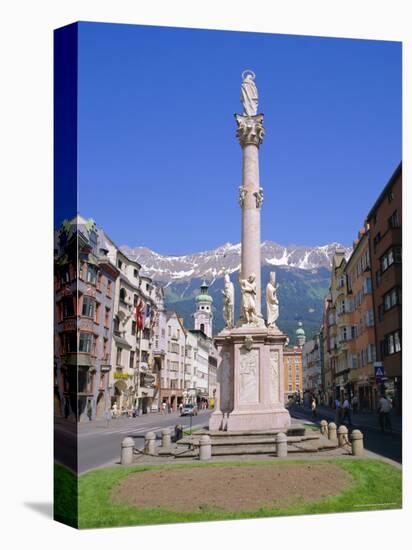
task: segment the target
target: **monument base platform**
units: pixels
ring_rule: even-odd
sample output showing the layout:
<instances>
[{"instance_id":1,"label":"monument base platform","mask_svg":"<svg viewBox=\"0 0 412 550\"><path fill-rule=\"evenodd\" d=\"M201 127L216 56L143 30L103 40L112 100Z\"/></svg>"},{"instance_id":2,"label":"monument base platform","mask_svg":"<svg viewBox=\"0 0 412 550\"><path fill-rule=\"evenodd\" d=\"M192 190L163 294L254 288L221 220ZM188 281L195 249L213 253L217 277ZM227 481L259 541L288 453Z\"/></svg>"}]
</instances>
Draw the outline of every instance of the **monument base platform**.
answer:
<instances>
[{"instance_id":1,"label":"monument base platform","mask_svg":"<svg viewBox=\"0 0 412 550\"><path fill-rule=\"evenodd\" d=\"M211 416L209 424L210 431L263 431L272 430L287 431L291 424L289 412L284 408L284 385L283 350L287 337L279 329L262 326L243 325L243 326L224 330L216 336L215 341L219 354L218 375L218 387L215 411Z\"/></svg>"},{"instance_id":2,"label":"monument base platform","mask_svg":"<svg viewBox=\"0 0 412 550\"><path fill-rule=\"evenodd\" d=\"M209 423L209 431L216 431L221 430L230 432L245 431L261 431L272 430L287 431L291 424L290 416L288 411L282 407L272 409L256 410L238 410L226 415L220 412L212 413Z\"/></svg>"}]
</instances>

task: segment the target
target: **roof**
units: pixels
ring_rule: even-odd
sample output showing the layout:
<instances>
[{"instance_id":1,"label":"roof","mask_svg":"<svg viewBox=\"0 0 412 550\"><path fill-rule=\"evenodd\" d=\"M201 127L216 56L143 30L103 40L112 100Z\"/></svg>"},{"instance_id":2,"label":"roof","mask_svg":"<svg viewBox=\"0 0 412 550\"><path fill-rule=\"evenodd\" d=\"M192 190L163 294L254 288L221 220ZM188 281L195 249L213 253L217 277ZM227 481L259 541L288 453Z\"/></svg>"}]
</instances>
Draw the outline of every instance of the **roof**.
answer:
<instances>
[{"instance_id":1,"label":"roof","mask_svg":"<svg viewBox=\"0 0 412 550\"><path fill-rule=\"evenodd\" d=\"M390 178L388 182L379 196L372 208L367 216L366 220L369 221L374 215L376 211L386 196L390 188L392 187L396 180L402 172L402 161L401 161Z\"/></svg>"}]
</instances>

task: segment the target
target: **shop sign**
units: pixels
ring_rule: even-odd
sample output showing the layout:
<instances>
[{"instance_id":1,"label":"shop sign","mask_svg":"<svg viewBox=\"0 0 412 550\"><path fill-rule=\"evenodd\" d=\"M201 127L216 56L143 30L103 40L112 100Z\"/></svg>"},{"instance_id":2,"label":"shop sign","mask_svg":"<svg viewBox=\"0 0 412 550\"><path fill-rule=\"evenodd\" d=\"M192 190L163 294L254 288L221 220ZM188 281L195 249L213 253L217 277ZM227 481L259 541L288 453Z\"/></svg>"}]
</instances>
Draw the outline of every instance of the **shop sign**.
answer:
<instances>
[{"instance_id":1,"label":"shop sign","mask_svg":"<svg viewBox=\"0 0 412 550\"><path fill-rule=\"evenodd\" d=\"M127 373L119 372L114 372L114 378L117 379L128 379L128 375Z\"/></svg>"}]
</instances>

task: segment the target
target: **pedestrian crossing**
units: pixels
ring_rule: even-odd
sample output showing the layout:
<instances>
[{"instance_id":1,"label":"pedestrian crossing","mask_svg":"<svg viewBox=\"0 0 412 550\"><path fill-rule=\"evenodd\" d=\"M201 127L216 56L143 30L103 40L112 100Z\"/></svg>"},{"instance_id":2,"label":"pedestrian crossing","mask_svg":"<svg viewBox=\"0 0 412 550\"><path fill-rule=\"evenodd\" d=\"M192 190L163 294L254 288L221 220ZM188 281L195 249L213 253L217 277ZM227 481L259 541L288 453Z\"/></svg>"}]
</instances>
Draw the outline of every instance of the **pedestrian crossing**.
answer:
<instances>
[{"instance_id":1,"label":"pedestrian crossing","mask_svg":"<svg viewBox=\"0 0 412 550\"><path fill-rule=\"evenodd\" d=\"M124 427L120 429L110 430L102 429L102 431L80 433L78 437L91 437L105 435L124 434L128 434L132 436L137 434L144 433L151 431L155 432L165 428L164 427L158 426L150 427L152 426L145 426L138 428L132 426Z\"/></svg>"}]
</instances>

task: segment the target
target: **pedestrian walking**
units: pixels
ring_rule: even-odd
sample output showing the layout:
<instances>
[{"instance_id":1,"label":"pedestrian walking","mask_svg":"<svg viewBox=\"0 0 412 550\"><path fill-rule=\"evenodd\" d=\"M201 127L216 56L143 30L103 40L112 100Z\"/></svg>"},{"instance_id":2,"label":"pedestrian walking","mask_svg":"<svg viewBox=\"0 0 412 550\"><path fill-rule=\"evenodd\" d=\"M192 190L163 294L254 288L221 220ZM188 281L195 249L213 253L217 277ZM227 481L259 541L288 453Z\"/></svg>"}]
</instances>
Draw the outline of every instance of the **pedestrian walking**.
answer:
<instances>
[{"instance_id":1,"label":"pedestrian walking","mask_svg":"<svg viewBox=\"0 0 412 550\"><path fill-rule=\"evenodd\" d=\"M342 423L345 423L345 420L347 420L350 427L352 425L351 418L351 406L350 402L348 398L345 398L345 399L342 406L343 414L342 419Z\"/></svg>"},{"instance_id":2,"label":"pedestrian walking","mask_svg":"<svg viewBox=\"0 0 412 550\"><path fill-rule=\"evenodd\" d=\"M317 418L317 412L316 408L317 408L316 400L313 396L311 403L312 416L313 418Z\"/></svg>"},{"instance_id":3,"label":"pedestrian walking","mask_svg":"<svg viewBox=\"0 0 412 550\"><path fill-rule=\"evenodd\" d=\"M179 413L182 414L183 408L183 403L180 403L179 406Z\"/></svg>"},{"instance_id":4,"label":"pedestrian walking","mask_svg":"<svg viewBox=\"0 0 412 550\"><path fill-rule=\"evenodd\" d=\"M342 412L341 407L341 403L338 397L335 400L335 423L338 427L341 423L341 414Z\"/></svg>"},{"instance_id":5,"label":"pedestrian walking","mask_svg":"<svg viewBox=\"0 0 412 550\"><path fill-rule=\"evenodd\" d=\"M355 394L352 399L352 404L351 402L353 414L357 413L358 409L358 396Z\"/></svg>"},{"instance_id":6,"label":"pedestrian walking","mask_svg":"<svg viewBox=\"0 0 412 550\"><path fill-rule=\"evenodd\" d=\"M161 414L164 415L166 414L166 409L167 405L165 401L163 403L162 401L161 408Z\"/></svg>"},{"instance_id":7,"label":"pedestrian walking","mask_svg":"<svg viewBox=\"0 0 412 550\"><path fill-rule=\"evenodd\" d=\"M378 409L379 421L380 427L382 432L385 432L385 428L388 428L389 431L392 432L392 426L390 417L390 413L392 406L390 402L383 394L378 401Z\"/></svg>"}]
</instances>

